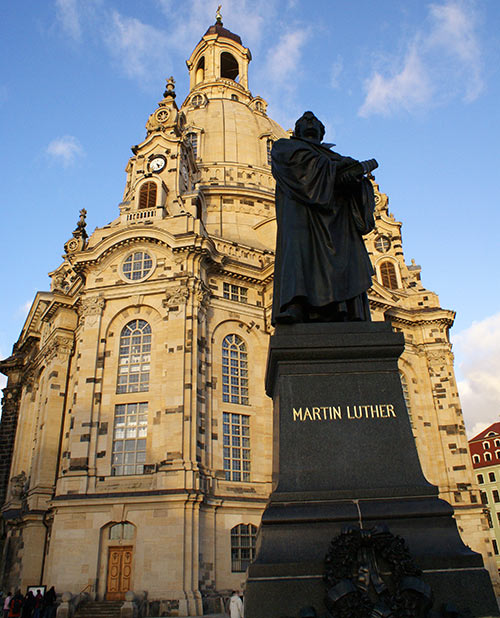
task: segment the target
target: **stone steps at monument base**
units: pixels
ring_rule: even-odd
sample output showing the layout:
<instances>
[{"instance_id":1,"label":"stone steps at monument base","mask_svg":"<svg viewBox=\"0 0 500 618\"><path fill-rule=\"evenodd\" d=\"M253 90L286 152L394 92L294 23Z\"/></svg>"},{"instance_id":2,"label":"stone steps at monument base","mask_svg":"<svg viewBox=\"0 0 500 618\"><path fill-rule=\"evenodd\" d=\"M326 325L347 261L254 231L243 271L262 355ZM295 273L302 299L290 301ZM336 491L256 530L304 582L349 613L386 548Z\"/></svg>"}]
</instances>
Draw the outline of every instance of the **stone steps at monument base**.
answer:
<instances>
[{"instance_id":1,"label":"stone steps at monument base","mask_svg":"<svg viewBox=\"0 0 500 618\"><path fill-rule=\"evenodd\" d=\"M85 603L79 606L73 618L120 618L120 609L123 604L123 601L96 601Z\"/></svg>"}]
</instances>

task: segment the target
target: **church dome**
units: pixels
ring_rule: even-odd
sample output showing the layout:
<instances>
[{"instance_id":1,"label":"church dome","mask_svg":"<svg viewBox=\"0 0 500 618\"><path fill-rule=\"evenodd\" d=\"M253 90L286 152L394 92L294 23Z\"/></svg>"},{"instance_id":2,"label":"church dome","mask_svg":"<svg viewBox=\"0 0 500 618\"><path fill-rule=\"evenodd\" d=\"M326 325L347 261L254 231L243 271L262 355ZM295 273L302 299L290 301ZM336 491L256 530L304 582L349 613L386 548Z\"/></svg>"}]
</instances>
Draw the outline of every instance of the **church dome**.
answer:
<instances>
[{"instance_id":1,"label":"church dome","mask_svg":"<svg viewBox=\"0 0 500 618\"><path fill-rule=\"evenodd\" d=\"M248 66L251 59L250 50L243 45L240 37L223 27L220 19L207 30L187 61L190 78L190 91L180 109L186 120L185 130L192 147L200 173L200 188L203 192L207 206L206 228L212 233L242 244L274 249L275 226L273 205L275 184L271 174L270 155L273 142L287 136L287 132L267 115L267 102L261 97L252 95L248 85Z\"/></svg>"}]
</instances>

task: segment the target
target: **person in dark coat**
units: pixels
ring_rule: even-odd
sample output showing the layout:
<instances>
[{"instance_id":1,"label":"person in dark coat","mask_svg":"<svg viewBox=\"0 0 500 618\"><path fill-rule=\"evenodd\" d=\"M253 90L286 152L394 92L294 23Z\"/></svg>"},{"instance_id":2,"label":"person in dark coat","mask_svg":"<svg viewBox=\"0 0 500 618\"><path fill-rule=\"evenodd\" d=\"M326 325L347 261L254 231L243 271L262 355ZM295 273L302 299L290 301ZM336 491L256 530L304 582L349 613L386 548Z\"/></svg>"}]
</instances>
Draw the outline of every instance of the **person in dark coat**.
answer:
<instances>
[{"instance_id":1,"label":"person in dark coat","mask_svg":"<svg viewBox=\"0 0 500 618\"><path fill-rule=\"evenodd\" d=\"M8 617L11 618L20 618L21 614L23 602L23 597L20 590L17 590L10 603Z\"/></svg>"},{"instance_id":2,"label":"person in dark coat","mask_svg":"<svg viewBox=\"0 0 500 618\"><path fill-rule=\"evenodd\" d=\"M32 618L33 613L35 605L35 597L30 589L25 596L23 601L22 612L21 614L22 618Z\"/></svg>"},{"instance_id":3,"label":"person in dark coat","mask_svg":"<svg viewBox=\"0 0 500 618\"><path fill-rule=\"evenodd\" d=\"M371 320L366 291L371 287L373 270L362 236L374 229L374 195L372 183L364 175L377 167L376 160L360 162L332 151L330 145L321 143L324 135L324 125L310 112L306 112L297 122L293 138L276 140L272 150L272 172L276 182L276 213L278 229L274 281L273 311L272 324L317 321Z\"/></svg>"},{"instance_id":4,"label":"person in dark coat","mask_svg":"<svg viewBox=\"0 0 500 618\"><path fill-rule=\"evenodd\" d=\"M44 607L43 614L43 618L53 618L56 614L56 602L57 596L53 585L46 593L44 596L43 603Z\"/></svg>"}]
</instances>

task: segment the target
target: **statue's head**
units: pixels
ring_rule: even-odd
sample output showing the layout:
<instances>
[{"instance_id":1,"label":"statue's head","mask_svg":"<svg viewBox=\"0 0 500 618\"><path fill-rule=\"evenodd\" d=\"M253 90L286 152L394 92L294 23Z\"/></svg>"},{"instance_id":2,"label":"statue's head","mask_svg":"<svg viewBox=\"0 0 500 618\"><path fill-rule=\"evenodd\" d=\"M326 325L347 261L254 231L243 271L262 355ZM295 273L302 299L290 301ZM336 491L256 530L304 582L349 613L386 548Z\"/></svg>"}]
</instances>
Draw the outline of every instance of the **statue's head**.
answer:
<instances>
[{"instance_id":1,"label":"statue's head","mask_svg":"<svg viewBox=\"0 0 500 618\"><path fill-rule=\"evenodd\" d=\"M304 137L318 143L322 142L325 132L325 128L321 121L310 111L306 111L296 122L294 132L295 137Z\"/></svg>"}]
</instances>

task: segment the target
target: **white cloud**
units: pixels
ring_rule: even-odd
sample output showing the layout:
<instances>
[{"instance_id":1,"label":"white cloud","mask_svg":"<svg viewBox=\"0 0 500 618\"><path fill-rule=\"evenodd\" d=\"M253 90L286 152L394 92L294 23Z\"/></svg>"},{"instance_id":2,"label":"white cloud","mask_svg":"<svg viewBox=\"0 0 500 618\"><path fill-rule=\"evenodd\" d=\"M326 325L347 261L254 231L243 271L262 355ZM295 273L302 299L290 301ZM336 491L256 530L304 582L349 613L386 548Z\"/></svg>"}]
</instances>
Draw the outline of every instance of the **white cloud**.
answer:
<instances>
[{"instance_id":1,"label":"white cloud","mask_svg":"<svg viewBox=\"0 0 500 618\"><path fill-rule=\"evenodd\" d=\"M268 80L275 86L287 88L289 90L294 88L296 84L292 78L300 69L300 64L303 47L309 36L309 32L303 28L299 28L285 32L281 35L277 44L269 50L265 70L265 74Z\"/></svg>"},{"instance_id":2,"label":"white cloud","mask_svg":"<svg viewBox=\"0 0 500 618\"><path fill-rule=\"evenodd\" d=\"M142 22L138 19L124 16L114 10L104 28L104 41L114 59L128 77L146 79L152 74L156 76L157 69L165 67L168 50L169 33L165 28L161 30Z\"/></svg>"},{"instance_id":3,"label":"white cloud","mask_svg":"<svg viewBox=\"0 0 500 618\"><path fill-rule=\"evenodd\" d=\"M73 39L77 41L81 39L82 32L78 2L78 0L56 0L56 16L62 27L64 32Z\"/></svg>"},{"instance_id":4,"label":"white cloud","mask_svg":"<svg viewBox=\"0 0 500 618\"><path fill-rule=\"evenodd\" d=\"M63 163L64 166L68 166L74 163L76 159L84 154L83 148L77 138L73 136L67 135L52 140L47 147L46 151L48 155Z\"/></svg>"},{"instance_id":5,"label":"white cloud","mask_svg":"<svg viewBox=\"0 0 500 618\"><path fill-rule=\"evenodd\" d=\"M339 78L343 70L343 61L341 57L337 55L337 58L332 65L331 69L330 78L330 83L331 87L335 89L339 88L340 84L339 82Z\"/></svg>"},{"instance_id":6,"label":"white cloud","mask_svg":"<svg viewBox=\"0 0 500 618\"><path fill-rule=\"evenodd\" d=\"M455 356L461 359L458 368L462 378L458 381L458 385L466 426L469 430L469 435L474 435L493 422L500 420L500 312L479 322L475 322L467 329L453 336Z\"/></svg>"},{"instance_id":7,"label":"white cloud","mask_svg":"<svg viewBox=\"0 0 500 618\"><path fill-rule=\"evenodd\" d=\"M31 307L33 303L32 299L28 300L24 304L19 307L18 308L17 313L22 316L25 317L27 316Z\"/></svg>"},{"instance_id":8,"label":"white cloud","mask_svg":"<svg viewBox=\"0 0 500 618\"><path fill-rule=\"evenodd\" d=\"M477 18L472 3L467 0L446 0L440 4L429 5L428 23L424 29L416 30L402 59L392 58L386 62L392 66L397 65L395 70L376 71L365 81L366 97L359 111L360 116L375 114L389 115L399 110L413 111L417 109L442 104L454 97L462 97L467 103L478 97L483 87L481 75L482 70L480 49L476 31Z\"/></svg>"}]
</instances>

